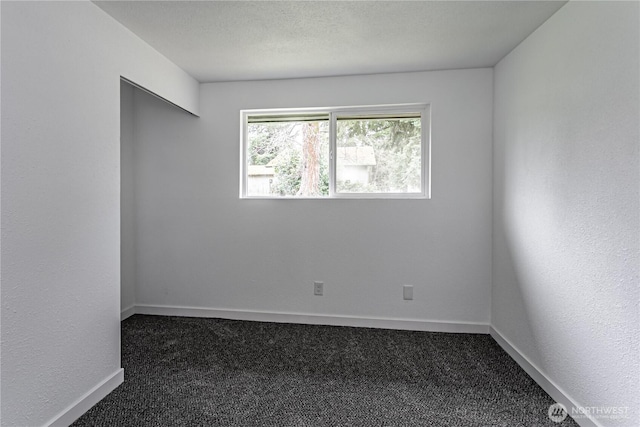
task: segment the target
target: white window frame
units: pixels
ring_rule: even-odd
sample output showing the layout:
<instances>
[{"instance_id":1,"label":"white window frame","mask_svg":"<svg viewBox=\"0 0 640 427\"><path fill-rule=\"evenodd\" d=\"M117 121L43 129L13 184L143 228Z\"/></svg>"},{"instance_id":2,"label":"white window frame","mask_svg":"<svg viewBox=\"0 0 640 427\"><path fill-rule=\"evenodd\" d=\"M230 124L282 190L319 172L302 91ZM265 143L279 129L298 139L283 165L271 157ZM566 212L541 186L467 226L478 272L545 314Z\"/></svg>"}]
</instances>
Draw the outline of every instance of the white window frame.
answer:
<instances>
[{"instance_id":1,"label":"white window frame","mask_svg":"<svg viewBox=\"0 0 640 427\"><path fill-rule=\"evenodd\" d=\"M240 199L292 200L319 199L325 200L330 199L431 199L431 135L430 104L402 104L367 106L312 108L256 109L240 110L241 127L240 162ZM313 197L285 196L255 196L247 195L247 187L248 181L246 173L248 144L247 137L248 116L271 115L295 115L297 114L327 114L329 118L329 195ZM408 113L419 114L421 121L421 192L409 193L341 193L336 191L336 149L337 121L339 117L347 117L352 118L378 116L389 116Z\"/></svg>"}]
</instances>

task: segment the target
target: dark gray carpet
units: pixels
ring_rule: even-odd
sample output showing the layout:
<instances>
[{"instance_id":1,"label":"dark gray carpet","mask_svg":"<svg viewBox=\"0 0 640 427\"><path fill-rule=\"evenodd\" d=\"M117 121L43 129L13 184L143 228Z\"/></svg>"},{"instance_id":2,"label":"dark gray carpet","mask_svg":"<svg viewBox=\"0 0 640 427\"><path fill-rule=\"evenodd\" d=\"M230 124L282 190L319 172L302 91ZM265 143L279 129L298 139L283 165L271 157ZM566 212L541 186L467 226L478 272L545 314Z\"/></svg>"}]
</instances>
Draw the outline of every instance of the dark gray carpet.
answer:
<instances>
[{"instance_id":1,"label":"dark gray carpet","mask_svg":"<svg viewBox=\"0 0 640 427\"><path fill-rule=\"evenodd\" d=\"M552 422L547 415L548 407L555 402L487 335L432 333L359 328L282 324L211 319L135 315L122 323L122 363L125 370L125 383L79 419L73 426L456 426L576 426L570 418L559 424Z\"/></svg>"}]
</instances>

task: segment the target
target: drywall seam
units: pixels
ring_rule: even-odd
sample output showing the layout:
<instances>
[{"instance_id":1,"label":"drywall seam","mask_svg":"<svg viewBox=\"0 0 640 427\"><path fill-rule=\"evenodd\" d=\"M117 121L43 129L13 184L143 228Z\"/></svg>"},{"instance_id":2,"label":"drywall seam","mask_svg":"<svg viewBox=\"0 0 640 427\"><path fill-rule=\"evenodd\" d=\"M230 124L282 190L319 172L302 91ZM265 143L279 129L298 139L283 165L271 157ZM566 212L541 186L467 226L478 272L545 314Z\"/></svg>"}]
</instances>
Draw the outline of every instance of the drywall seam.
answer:
<instances>
[{"instance_id":1,"label":"drywall seam","mask_svg":"<svg viewBox=\"0 0 640 427\"><path fill-rule=\"evenodd\" d=\"M565 406L570 414L572 408L578 408L582 407L558 385L546 375L544 371L526 357L526 355L522 352L491 324L488 333L530 377L548 394L557 402ZM602 425L592 418L581 417L574 419L581 427L602 427Z\"/></svg>"},{"instance_id":2,"label":"drywall seam","mask_svg":"<svg viewBox=\"0 0 640 427\"><path fill-rule=\"evenodd\" d=\"M105 397L123 383L124 379L124 369L120 368L110 376L106 378L83 396L45 424L44 425L49 427L68 426Z\"/></svg>"},{"instance_id":3,"label":"drywall seam","mask_svg":"<svg viewBox=\"0 0 640 427\"><path fill-rule=\"evenodd\" d=\"M489 334L489 324L468 322L449 322L430 320L423 320L388 318L374 318L357 316L325 315L262 311L176 306L139 304L135 306L135 314L193 317L218 318L238 320L283 323L291 323L372 328L404 330L453 333L466 333Z\"/></svg>"}]
</instances>

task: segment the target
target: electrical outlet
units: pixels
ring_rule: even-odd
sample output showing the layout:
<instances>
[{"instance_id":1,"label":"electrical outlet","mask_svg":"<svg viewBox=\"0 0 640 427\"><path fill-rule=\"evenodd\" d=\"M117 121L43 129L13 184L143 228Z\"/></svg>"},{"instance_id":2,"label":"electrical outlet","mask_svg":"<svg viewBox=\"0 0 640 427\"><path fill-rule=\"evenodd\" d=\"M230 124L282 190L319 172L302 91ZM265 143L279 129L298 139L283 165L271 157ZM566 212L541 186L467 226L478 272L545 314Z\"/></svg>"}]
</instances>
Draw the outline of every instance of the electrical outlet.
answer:
<instances>
[{"instance_id":1,"label":"electrical outlet","mask_svg":"<svg viewBox=\"0 0 640 427\"><path fill-rule=\"evenodd\" d=\"M321 281L315 281L314 284L314 295L318 296L322 296L323 294L323 285L325 284Z\"/></svg>"},{"instance_id":2,"label":"electrical outlet","mask_svg":"<svg viewBox=\"0 0 640 427\"><path fill-rule=\"evenodd\" d=\"M403 299L406 300L413 300L413 285L403 285Z\"/></svg>"}]
</instances>

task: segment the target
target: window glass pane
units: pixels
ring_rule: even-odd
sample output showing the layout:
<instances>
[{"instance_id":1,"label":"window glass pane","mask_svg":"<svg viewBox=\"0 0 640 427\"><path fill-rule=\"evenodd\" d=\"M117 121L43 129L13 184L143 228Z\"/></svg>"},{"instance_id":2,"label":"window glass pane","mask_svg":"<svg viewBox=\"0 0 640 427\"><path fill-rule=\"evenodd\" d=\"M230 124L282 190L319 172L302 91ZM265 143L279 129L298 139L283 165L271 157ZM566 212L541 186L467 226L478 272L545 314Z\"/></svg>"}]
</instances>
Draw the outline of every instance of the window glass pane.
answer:
<instances>
[{"instance_id":1,"label":"window glass pane","mask_svg":"<svg viewBox=\"0 0 640 427\"><path fill-rule=\"evenodd\" d=\"M341 193L418 193L422 192L421 183L422 162L421 119L415 117L352 118L340 118L337 122L336 155L336 192Z\"/></svg>"},{"instance_id":2,"label":"window glass pane","mask_svg":"<svg viewBox=\"0 0 640 427\"><path fill-rule=\"evenodd\" d=\"M247 127L247 196L283 196L314 197L329 196L329 127L328 114L321 118L315 117L292 117L288 120L282 116L271 120L249 117Z\"/></svg>"}]
</instances>

